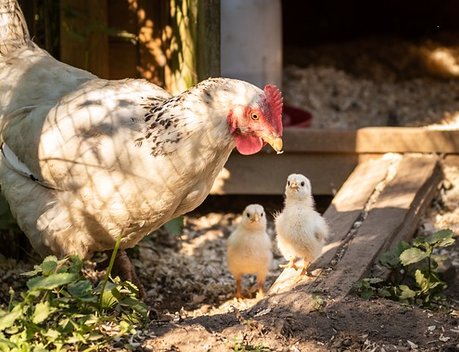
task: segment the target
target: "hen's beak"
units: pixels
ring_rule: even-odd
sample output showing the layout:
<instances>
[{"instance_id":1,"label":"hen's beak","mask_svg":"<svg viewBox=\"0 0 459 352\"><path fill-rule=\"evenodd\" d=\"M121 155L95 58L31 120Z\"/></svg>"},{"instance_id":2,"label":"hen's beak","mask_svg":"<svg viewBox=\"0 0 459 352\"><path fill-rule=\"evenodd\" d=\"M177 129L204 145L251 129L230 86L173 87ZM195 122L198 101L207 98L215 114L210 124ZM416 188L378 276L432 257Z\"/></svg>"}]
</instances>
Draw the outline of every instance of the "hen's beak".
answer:
<instances>
[{"instance_id":1,"label":"hen's beak","mask_svg":"<svg viewBox=\"0 0 459 352\"><path fill-rule=\"evenodd\" d=\"M283 149L283 142L281 138L279 137L274 136L270 135L263 135L262 138L264 141L271 145L271 147L275 150L277 154L282 154L283 152L282 147Z\"/></svg>"}]
</instances>

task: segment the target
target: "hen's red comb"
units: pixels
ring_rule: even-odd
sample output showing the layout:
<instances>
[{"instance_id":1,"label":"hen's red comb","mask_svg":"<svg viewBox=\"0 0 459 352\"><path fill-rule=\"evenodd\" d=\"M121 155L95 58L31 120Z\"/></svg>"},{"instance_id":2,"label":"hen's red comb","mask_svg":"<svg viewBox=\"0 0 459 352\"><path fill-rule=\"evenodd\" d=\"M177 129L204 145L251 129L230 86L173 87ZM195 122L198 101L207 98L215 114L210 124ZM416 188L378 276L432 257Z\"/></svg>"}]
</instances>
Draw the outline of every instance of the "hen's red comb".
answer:
<instances>
[{"instance_id":1,"label":"hen's red comb","mask_svg":"<svg viewBox=\"0 0 459 352\"><path fill-rule=\"evenodd\" d=\"M275 85L269 84L264 87L264 91L270 111L272 112L273 124L277 132L282 136L282 112L283 100L282 95L279 89Z\"/></svg>"}]
</instances>

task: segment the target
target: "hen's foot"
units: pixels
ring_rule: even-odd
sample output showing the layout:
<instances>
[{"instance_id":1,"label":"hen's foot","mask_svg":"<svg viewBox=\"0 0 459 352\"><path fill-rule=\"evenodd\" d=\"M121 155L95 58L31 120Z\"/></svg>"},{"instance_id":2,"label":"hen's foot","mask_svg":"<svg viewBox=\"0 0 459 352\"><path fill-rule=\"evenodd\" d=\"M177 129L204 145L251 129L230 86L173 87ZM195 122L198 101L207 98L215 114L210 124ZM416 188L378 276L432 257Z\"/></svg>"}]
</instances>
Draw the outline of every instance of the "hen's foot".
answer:
<instances>
[{"instance_id":1,"label":"hen's foot","mask_svg":"<svg viewBox=\"0 0 459 352\"><path fill-rule=\"evenodd\" d=\"M112 270L112 276L118 276L124 281L129 281L136 285L139 291L140 298L146 298L146 291L136 273L135 267L132 263L125 250L120 249L117 254L115 260Z\"/></svg>"}]
</instances>

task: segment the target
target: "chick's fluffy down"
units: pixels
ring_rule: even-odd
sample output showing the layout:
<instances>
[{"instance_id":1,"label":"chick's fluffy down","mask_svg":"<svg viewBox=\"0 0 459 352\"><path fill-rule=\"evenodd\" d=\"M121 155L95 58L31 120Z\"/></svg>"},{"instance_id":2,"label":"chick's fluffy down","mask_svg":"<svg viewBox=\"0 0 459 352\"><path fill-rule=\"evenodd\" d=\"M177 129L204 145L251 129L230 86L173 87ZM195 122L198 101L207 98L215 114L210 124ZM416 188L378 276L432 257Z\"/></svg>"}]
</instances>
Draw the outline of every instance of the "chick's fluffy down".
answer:
<instances>
[{"instance_id":1,"label":"chick's fluffy down","mask_svg":"<svg viewBox=\"0 0 459 352\"><path fill-rule=\"evenodd\" d=\"M242 216L241 222L228 239L227 246L227 260L229 270L236 279L245 274L256 274L258 280L264 280L270 268L272 260L272 246L271 241L266 231L266 217L262 206L257 204L247 206Z\"/></svg>"},{"instance_id":2,"label":"chick's fluffy down","mask_svg":"<svg viewBox=\"0 0 459 352\"><path fill-rule=\"evenodd\" d=\"M329 230L326 222L322 216L314 209L314 204L311 189L310 181L305 176L298 174L293 174L288 177L285 193L285 205L283 211L275 218L275 226L277 234L277 246L286 260L296 257L304 258L305 262L310 262L319 256L327 238Z\"/></svg>"}]
</instances>

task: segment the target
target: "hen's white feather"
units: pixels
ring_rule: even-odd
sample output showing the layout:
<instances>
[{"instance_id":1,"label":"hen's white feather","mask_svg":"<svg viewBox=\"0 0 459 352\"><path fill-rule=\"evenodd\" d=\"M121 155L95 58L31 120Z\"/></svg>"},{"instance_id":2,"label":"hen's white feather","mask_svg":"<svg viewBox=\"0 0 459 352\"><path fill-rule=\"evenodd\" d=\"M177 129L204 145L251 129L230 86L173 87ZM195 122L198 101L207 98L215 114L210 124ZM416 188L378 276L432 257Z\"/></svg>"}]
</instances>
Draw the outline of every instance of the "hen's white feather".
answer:
<instances>
[{"instance_id":1,"label":"hen's white feather","mask_svg":"<svg viewBox=\"0 0 459 352\"><path fill-rule=\"evenodd\" d=\"M93 252L112 249L116 238L123 233L121 248L132 247L145 236L171 219L197 207L207 196L217 175L222 168L236 144L228 122L230 111L249 109L263 103L266 115L271 118L270 102L262 90L246 82L229 79L209 79L176 96L172 96L163 89L144 80L103 80L86 71L75 68L58 61L29 40L16 0L0 0L0 9L6 7L10 12L0 12L0 142L6 146L0 156L0 178L1 190L20 226L40 254L77 254L84 257ZM267 90L276 97L275 106L276 119L267 122L264 130L269 138L277 138L281 132L280 117L281 93Z\"/></svg>"}]
</instances>

